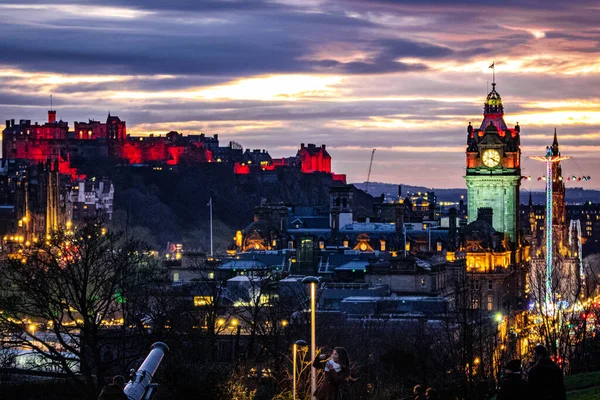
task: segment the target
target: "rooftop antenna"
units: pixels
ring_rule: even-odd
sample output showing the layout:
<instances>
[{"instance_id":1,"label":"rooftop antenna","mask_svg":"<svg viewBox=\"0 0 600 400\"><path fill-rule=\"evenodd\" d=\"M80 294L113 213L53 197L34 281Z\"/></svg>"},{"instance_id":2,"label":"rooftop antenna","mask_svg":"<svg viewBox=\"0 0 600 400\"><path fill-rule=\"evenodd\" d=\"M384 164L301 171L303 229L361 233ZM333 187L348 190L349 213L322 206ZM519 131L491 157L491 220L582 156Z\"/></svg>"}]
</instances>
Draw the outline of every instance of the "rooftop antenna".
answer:
<instances>
[{"instance_id":1,"label":"rooftop antenna","mask_svg":"<svg viewBox=\"0 0 600 400\"><path fill-rule=\"evenodd\" d=\"M494 88L496 84L495 81L495 59L489 67L490 68L493 70L493 82L492 84L493 88Z\"/></svg>"},{"instance_id":2,"label":"rooftop antenna","mask_svg":"<svg viewBox=\"0 0 600 400\"><path fill-rule=\"evenodd\" d=\"M52 99L53 101L52 93L50 96L50 104L51 102L50 106L50 110L52 110L53 103Z\"/></svg>"}]
</instances>

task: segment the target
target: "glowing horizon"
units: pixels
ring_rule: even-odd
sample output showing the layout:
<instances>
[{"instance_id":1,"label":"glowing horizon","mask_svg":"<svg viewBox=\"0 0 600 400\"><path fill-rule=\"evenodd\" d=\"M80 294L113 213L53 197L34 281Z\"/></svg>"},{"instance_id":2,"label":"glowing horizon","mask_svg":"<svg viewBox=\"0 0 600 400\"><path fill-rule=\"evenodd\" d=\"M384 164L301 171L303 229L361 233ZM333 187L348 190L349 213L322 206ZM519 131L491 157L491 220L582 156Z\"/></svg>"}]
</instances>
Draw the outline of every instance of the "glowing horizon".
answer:
<instances>
[{"instance_id":1,"label":"glowing horizon","mask_svg":"<svg viewBox=\"0 0 600 400\"><path fill-rule=\"evenodd\" d=\"M384 0L373 3L332 0L306 2L258 0L247 4L224 2L205 4L111 1L83 6L74 0L59 4L36 1L0 5L7 18L0 44L6 50L0 60L0 112L5 119L44 121L51 93L59 117L69 122L103 118L109 110L127 122L130 135L164 134L174 129L184 134L219 134L222 141L236 140L246 148L265 148L275 157L292 156L301 143L327 144L333 159L333 169L355 182L363 181L372 147L378 149L371 176L374 181L438 187L463 187L467 125L481 123L483 102L492 79L489 64L495 60L497 88L503 100L507 125L521 124L524 171L540 169L525 157L543 152L557 127L561 149L575 158L574 175L592 175L585 187L600 189L592 173L599 168L600 103L594 89L600 77L600 56L593 30L598 8L591 2L583 1L542 10L523 4L515 9L485 1L475 10L468 2L400 3ZM43 16L53 11L53 26L46 23ZM490 8L494 8L495 22L485 17Z\"/></svg>"}]
</instances>

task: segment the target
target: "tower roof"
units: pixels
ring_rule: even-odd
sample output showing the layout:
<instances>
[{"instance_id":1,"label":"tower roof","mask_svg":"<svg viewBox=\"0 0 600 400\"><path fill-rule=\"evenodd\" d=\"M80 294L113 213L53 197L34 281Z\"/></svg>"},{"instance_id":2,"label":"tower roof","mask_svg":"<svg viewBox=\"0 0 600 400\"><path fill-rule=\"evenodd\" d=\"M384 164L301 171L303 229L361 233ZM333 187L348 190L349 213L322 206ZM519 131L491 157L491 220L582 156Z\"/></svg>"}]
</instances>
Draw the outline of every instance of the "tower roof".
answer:
<instances>
[{"instance_id":1,"label":"tower roof","mask_svg":"<svg viewBox=\"0 0 600 400\"><path fill-rule=\"evenodd\" d=\"M557 138L557 132L555 127L554 132L554 137L552 147L551 146L553 156L557 156L560 155L559 146Z\"/></svg>"},{"instance_id":2,"label":"tower roof","mask_svg":"<svg viewBox=\"0 0 600 400\"><path fill-rule=\"evenodd\" d=\"M503 119L503 115L504 113L502 100L500 94L496 90L496 84L495 81L492 85L492 90L488 94L484 103L484 118L481 125L480 129L485 130L490 124L490 122L493 122L494 126L500 130L505 131L507 127Z\"/></svg>"},{"instance_id":3,"label":"tower roof","mask_svg":"<svg viewBox=\"0 0 600 400\"><path fill-rule=\"evenodd\" d=\"M503 107L501 97L496 90L496 83L492 83L492 90L488 94L486 100L484 104L484 114L503 114Z\"/></svg>"}]
</instances>

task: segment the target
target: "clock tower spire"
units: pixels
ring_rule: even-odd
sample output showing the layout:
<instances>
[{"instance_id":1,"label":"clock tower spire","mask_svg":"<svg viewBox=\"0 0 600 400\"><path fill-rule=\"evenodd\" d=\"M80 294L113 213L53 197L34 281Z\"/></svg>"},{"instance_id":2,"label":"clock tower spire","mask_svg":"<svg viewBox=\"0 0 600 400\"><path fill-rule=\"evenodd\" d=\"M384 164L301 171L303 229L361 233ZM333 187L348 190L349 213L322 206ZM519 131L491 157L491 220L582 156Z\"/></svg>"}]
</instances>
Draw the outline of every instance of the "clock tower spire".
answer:
<instances>
[{"instance_id":1,"label":"clock tower spire","mask_svg":"<svg viewBox=\"0 0 600 400\"><path fill-rule=\"evenodd\" d=\"M521 178L520 160L521 156L520 143L520 127L517 122L515 128L508 128L504 120L504 109L502 100L494 82L484 104L483 120L479 128L475 128L469 123L467 130L466 169L466 181L468 192L468 215L470 223L476 220L480 209L492 209L492 226L496 232L503 233L505 238L514 250L519 244L519 225L518 221L519 209L519 193Z\"/></svg>"}]
</instances>

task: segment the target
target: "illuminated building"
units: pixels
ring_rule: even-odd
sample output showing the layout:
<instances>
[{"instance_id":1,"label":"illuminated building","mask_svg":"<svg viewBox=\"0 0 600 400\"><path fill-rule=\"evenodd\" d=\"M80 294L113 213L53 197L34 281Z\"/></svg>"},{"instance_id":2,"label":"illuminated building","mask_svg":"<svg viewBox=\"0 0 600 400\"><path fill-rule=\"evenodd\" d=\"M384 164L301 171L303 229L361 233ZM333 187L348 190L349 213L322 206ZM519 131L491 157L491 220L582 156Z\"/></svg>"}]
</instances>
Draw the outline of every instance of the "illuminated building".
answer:
<instances>
[{"instance_id":1,"label":"illuminated building","mask_svg":"<svg viewBox=\"0 0 600 400\"><path fill-rule=\"evenodd\" d=\"M519 193L521 178L520 128L518 124L513 128L508 128L504 120L503 104L494 82L484 104L483 120L479 128L474 128L470 122L467 131L466 168L466 181L468 193L468 220L472 221L463 229L461 245L466 254L466 270L472 289L477 294L473 296L472 307L493 311L510 307L510 302L521 302L524 289L524 271L529 258L529 246L522 241L519 232Z\"/></svg>"},{"instance_id":2,"label":"illuminated building","mask_svg":"<svg viewBox=\"0 0 600 400\"><path fill-rule=\"evenodd\" d=\"M127 134L126 122L109 113L106 122L91 120L84 122L75 121L73 131L69 131L68 122L56 121L56 111L50 110L48 114L48 121L42 125L21 119L17 125L14 120L7 120L3 135L2 149L3 153L3 166L15 160L27 160L32 163L51 161L58 161L60 174L70 174L74 180L79 178L77 170L70 165L73 159L87 159L101 156L112 157L117 162L138 166L152 166L159 170L164 166L195 165L215 162L232 165L235 175L246 175L259 173L266 175L278 168L290 168L299 169L304 173L328 173L336 181L346 182L346 175L331 173L331 158L324 145L318 147L313 144L302 144L295 157L282 158L273 160L266 150L243 150L242 146L235 142L230 142L228 146L223 147L219 145L218 134L210 137L203 134L197 135L184 135L173 130L164 135L132 136ZM273 180L277 179L277 174L270 174Z\"/></svg>"},{"instance_id":3,"label":"illuminated building","mask_svg":"<svg viewBox=\"0 0 600 400\"><path fill-rule=\"evenodd\" d=\"M84 179L76 181L72 184L68 193L71 213L66 217L70 221L83 221L90 218L98 218L108 221L112 220L114 193L114 186L110 180Z\"/></svg>"},{"instance_id":4,"label":"illuminated building","mask_svg":"<svg viewBox=\"0 0 600 400\"><path fill-rule=\"evenodd\" d=\"M37 164L33 166L21 165L9 176L9 186L14 192L14 213L13 217L17 224L11 231L11 225L2 226L3 234L7 235L11 234L22 237L26 240L30 240L40 235L46 235L66 223L68 211L68 202L66 188L58 170L58 161Z\"/></svg>"},{"instance_id":5,"label":"illuminated building","mask_svg":"<svg viewBox=\"0 0 600 400\"><path fill-rule=\"evenodd\" d=\"M531 271L529 275L529 284L532 298L540 302L547 304L560 299L573 303L578 295L582 277L581 230L580 224L573 220L567 226L567 209L565 199L565 188L560 161L561 157L557 136L555 129L553 144L547 148L547 159L557 161L548 161L548 176L546 181L547 185L547 200L551 207L552 220L550 227L548 214L550 209L546 209L544 219L546 226L542 235L538 235L536 224L536 216L530 201L529 219L531 232L533 232L532 261Z\"/></svg>"},{"instance_id":6,"label":"illuminated building","mask_svg":"<svg viewBox=\"0 0 600 400\"><path fill-rule=\"evenodd\" d=\"M331 173L331 157L327 151L324 144L319 147L309 143L306 147L304 143L301 143L301 146L297 153L297 157L300 159L302 172L307 173L320 172Z\"/></svg>"}]
</instances>

